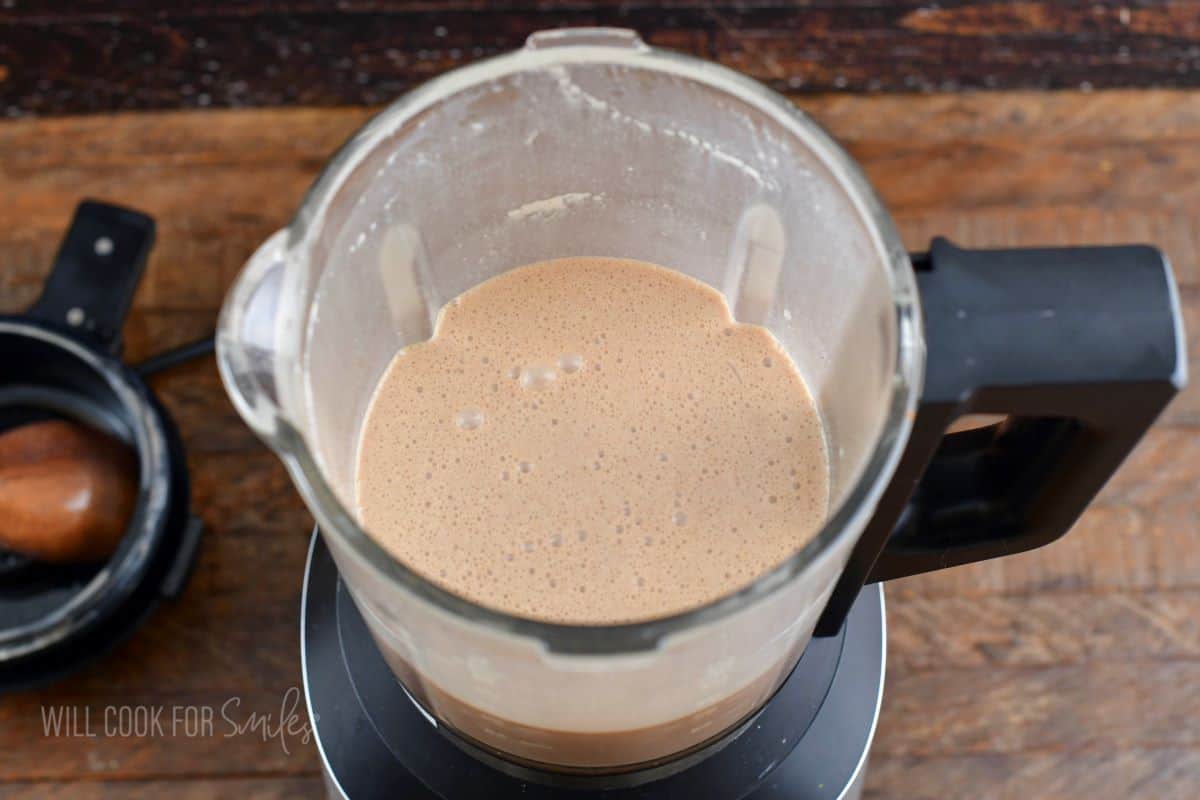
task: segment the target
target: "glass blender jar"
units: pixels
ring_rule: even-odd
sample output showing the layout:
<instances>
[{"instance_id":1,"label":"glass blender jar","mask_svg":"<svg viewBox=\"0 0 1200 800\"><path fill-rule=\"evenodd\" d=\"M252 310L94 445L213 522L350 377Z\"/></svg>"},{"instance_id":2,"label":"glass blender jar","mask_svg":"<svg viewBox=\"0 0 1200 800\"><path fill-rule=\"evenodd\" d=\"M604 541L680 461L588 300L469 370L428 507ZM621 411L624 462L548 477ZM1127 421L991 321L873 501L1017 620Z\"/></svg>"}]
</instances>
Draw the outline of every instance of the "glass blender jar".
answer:
<instances>
[{"instance_id":1,"label":"glass blender jar","mask_svg":"<svg viewBox=\"0 0 1200 800\"><path fill-rule=\"evenodd\" d=\"M1171 270L1150 247L970 253L940 240L914 265L880 202L849 155L787 100L749 79L715 64L647 47L632 31L580 29L536 33L522 50L444 74L389 106L341 148L314 185L291 224L261 245L237 280L222 311L217 343L220 371L238 412L286 463L382 655L414 700L443 726L505 759L568 772L620 772L671 760L717 739L760 709L790 672L816 629L834 630L863 583L1037 547L1064 532L1183 381L1183 349ZM685 613L637 624L570 626L525 619L476 605L431 583L386 553L358 523L353 487L358 437L374 387L399 348L427 339L443 304L478 283L522 264L579 254L632 258L676 268L722 291L738 321L767 326L794 360L821 409L831 460L831 512L819 534L788 560L741 591ZM968 410L1012 415L1000 426L942 437L947 424Z\"/></svg>"}]
</instances>

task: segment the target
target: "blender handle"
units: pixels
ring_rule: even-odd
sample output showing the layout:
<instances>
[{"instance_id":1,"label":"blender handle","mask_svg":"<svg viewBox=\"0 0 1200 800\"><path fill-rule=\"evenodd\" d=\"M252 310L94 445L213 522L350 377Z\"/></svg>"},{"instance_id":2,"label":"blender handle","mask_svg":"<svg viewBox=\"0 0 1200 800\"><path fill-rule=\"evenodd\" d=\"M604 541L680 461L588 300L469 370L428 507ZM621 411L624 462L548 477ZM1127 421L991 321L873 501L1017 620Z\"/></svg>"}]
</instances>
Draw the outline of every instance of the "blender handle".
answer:
<instances>
[{"instance_id":1,"label":"blender handle","mask_svg":"<svg viewBox=\"0 0 1200 800\"><path fill-rule=\"evenodd\" d=\"M42 293L26 313L29 318L47 323L108 354L119 355L122 345L121 331L155 239L155 221L150 217L134 210L85 199L77 206L70 226L61 243Z\"/></svg>"},{"instance_id":2,"label":"blender handle","mask_svg":"<svg viewBox=\"0 0 1200 800\"><path fill-rule=\"evenodd\" d=\"M927 363L925 383L906 449L833 594L818 627L818 636L835 634L862 585L1016 553L1048 544L1066 533L1186 380L1185 346L1177 292L1169 264L1160 252L1148 246L964 250L939 237L926 255L914 257L924 316ZM1003 423L946 435L950 422L968 413L1007 415Z\"/></svg>"}]
</instances>

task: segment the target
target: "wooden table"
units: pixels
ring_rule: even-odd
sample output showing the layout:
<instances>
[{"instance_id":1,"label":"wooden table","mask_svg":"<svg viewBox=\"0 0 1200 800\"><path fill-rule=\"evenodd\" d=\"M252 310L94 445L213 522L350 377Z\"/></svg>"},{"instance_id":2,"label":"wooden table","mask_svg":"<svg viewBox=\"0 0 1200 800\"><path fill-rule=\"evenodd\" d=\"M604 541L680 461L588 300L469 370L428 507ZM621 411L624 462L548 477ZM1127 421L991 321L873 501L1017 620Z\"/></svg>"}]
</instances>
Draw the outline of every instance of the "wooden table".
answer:
<instances>
[{"instance_id":1,"label":"wooden table","mask_svg":"<svg viewBox=\"0 0 1200 800\"><path fill-rule=\"evenodd\" d=\"M885 700L867 784L871 798L1193 798L1200 795L1200 387L1179 397L1070 535L1042 551L892 583L888 588L889 646ZM0 699L0 798L319 797L322 792L314 746L294 730L275 736L292 687L300 686L298 611L302 572L312 521L281 468L234 415L210 359L164 376L154 384L183 429L194 483L194 505L207 526L198 566L186 593L103 661L48 689ZM947 94L805 94L795 99L849 146L889 205L910 248L921 248L938 232L969 246L1153 242L1170 254L1179 281L1192 354L1200 351L1200 93L1191 90L1007 91ZM360 107L297 108L22 118L0 124L0 311L20 311L35 297L75 202L84 195L130 204L159 218L159 242L126 329L127 353L134 360L211 331L224 292L255 245L286 221L329 152L370 115ZM164 706L163 729L143 738L103 735L106 706ZM44 710L65 705L90 710L93 739L44 734ZM173 705L214 709L214 728L201 736L170 726ZM777 41L754 64L787 72ZM244 725L271 714L271 726L232 733L225 716ZM1196 17L1163 23L1196 27Z\"/></svg>"}]
</instances>

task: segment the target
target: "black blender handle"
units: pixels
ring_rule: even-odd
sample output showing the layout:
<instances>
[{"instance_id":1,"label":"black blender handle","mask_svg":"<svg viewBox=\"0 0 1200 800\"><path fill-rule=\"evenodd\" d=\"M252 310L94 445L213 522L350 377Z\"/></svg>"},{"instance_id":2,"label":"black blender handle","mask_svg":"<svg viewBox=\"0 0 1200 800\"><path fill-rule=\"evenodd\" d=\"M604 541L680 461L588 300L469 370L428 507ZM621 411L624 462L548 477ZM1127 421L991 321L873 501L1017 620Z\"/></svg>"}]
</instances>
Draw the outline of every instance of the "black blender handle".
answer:
<instances>
[{"instance_id":1,"label":"black blender handle","mask_svg":"<svg viewBox=\"0 0 1200 800\"><path fill-rule=\"evenodd\" d=\"M862 585L1011 554L1046 545L1065 534L1187 379L1182 324L1171 268L1158 250L1147 246L964 250L939 237L926 255L914 258L924 317L927 360L925 383L908 445L818 624L818 636L835 634ZM1006 415L1002 423L960 433L944 434L955 418L973 413Z\"/></svg>"},{"instance_id":2,"label":"black blender handle","mask_svg":"<svg viewBox=\"0 0 1200 800\"><path fill-rule=\"evenodd\" d=\"M118 355L121 349L121 331L155 239L155 224L152 218L134 210L86 199L78 205L70 226L64 237L41 295L27 312L27 316L51 324L89 345L113 355Z\"/></svg>"}]
</instances>

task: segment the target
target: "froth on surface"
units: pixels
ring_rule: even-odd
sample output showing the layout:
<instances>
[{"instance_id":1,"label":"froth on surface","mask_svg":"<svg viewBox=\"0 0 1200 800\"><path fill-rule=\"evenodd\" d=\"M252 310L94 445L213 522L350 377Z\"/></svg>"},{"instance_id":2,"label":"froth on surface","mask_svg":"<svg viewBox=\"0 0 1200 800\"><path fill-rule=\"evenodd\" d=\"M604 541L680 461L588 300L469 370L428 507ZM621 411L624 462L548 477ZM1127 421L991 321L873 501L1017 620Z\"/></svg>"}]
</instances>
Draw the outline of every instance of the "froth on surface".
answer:
<instances>
[{"instance_id":1,"label":"froth on surface","mask_svg":"<svg viewBox=\"0 0 1200 800\"><path fill-rule=\"evenodd\" d=\"M644 262L606 258L568 258L533 264L506 272L464 293L442 309L433 338L400 351L379 382L362 429L356 484L361 523L391 554L431 581L474 602L524 617L574 624L611 624L663 617L702 605L740 589L787 558L811 539L825 518L828 500L828 462L819 418L810 394L790 359L766 328L735 323L721 293L683 274Z\"/></svg>"}]
</instances>

